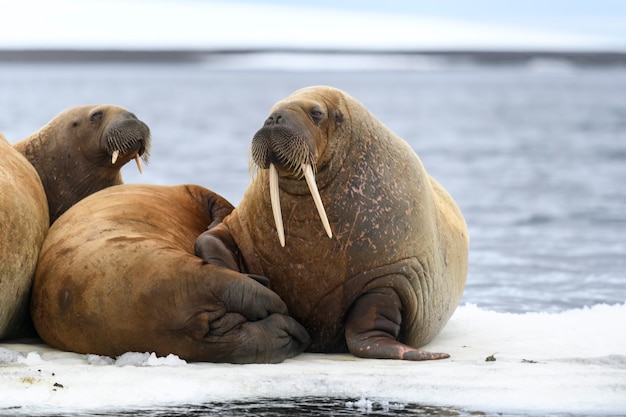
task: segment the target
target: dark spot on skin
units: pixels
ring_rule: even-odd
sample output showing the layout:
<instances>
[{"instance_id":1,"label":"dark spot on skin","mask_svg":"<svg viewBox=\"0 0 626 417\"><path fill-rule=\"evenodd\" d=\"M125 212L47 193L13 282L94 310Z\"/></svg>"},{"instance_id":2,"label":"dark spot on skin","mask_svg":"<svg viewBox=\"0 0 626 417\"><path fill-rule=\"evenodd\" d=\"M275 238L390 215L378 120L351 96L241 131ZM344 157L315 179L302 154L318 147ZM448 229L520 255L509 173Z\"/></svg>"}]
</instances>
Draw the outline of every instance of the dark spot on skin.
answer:
<instances>
[{"instance_id":1,"label":"dark spot on skin","mask_svg":"<svg viewBox=\"0 0 626 417\"><path fill-rule=\"evenodd\" d=\"M58 256L61 257L67 255L75 250L73 249L75 248L64 248L58 252Z\"/></svg>"},{"instance_id":2,"label":"dark spot on skin","mask_svg":"<svg viewBox=\"0 0 626 417\"><path fill-rule=\"evenodd\" d=\"M146 237L140 236L131 237L125 236L118 236L120 237L115 237L107 239L107 243L111 243L122 242L122 243L131 242L135 243L146 240L150 240Z\"/></svg>"},{"instance_id":3,"label":"dark spot on skin","mask_svg":"<svg viewBox=\"0 0 626 417\"><path fill-rule=\"evenodd\" d=\"M60 308L62 311L66 311L72 304L73 300L72 293L71 289L67 288L66 288L59 293L59 298L58 300Z\"/></svg>"},{"instance_id":4,"label":"dark spot on skin","mask_svg":"<svg viewBox=\"0 0 626 417\"><path fill-rule=\"evenodd\" d=\"M339 111L335 111L334 116L336 126L340 125L344 120L344 118L343 114Z\"/></svg>"}]
</instances>

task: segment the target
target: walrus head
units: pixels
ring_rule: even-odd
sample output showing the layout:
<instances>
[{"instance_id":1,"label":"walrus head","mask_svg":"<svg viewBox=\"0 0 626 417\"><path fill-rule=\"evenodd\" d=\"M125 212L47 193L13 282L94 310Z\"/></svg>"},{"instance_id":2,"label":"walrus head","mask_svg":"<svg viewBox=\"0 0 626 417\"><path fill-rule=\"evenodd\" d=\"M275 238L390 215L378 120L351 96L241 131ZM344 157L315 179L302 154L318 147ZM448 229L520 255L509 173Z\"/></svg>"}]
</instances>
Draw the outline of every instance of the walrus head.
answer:
<instances>
[{"instance_id":1,"label":"walrus head","mask_svg":"<svg viewBox=\"0 0 626 417\"><path fill-rule=\"evenodd\" d=\"M49 206L51 223L76 202L101 189L122 183L121 167L134 158L141 173L141 159L148 162L151 139L149 127L127 109L112 105L86 105L71 108L63 111L42 128L28 137L14 144L14 148L24 155L36 169L45 188Z\"/></svg>"},{"instance_id":2,"label":"walrus head","mask_svg":"<svg viewBox=\"0 0 626 417\"><path fill-rule=\"evenodd\" d=\"M285 241L279 194L279 177L306 181L327 234L331 238L332 233L316 182L315 174L320 164L324 162L323 156L329 144L328 140L343 120L343 116L337 105L336 95L339 91L325 87L311 87L297 91L290 96L274 105L262 128L255 133L251 145L251 153L252 163L261 169L269 169L270 198L275 222L281 246L285 247Z\"/></svg>"},{"instance_id":3,"label":"walrus head","mask_svg":"<svg viewBox=\"0 0 626 417\"><path fill-rule=\"evenodd\" d=\"M151 139L150 131L147 125L141 121L131 112L119 107L103 106L97 106L88 113L88 120L91 125L101 124L102 134L94 136L99 138L99 144L101 148L109 157L112 165L122 166L131 159L135 159L139 172L142 173L141 158L146 163L148 162Z\"/></svg>"}]
</instances>

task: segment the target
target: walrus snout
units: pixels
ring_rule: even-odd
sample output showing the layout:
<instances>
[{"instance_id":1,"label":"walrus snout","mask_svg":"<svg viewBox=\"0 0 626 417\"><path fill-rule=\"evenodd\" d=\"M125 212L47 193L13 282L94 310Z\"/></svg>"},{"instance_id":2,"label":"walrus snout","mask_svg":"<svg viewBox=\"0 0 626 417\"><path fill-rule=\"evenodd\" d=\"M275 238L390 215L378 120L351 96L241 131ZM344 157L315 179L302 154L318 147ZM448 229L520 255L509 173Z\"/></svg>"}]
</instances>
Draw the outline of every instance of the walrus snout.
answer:
<instances>
[{"instance_id":1,"label":"walrus snout","mask_svg":"<svg viewBox=\"0 0 626 417\"><path fill-rule=\"evenodd\" d=\"M314 148L305 134L299 133L302 129L297 124L295 129L293 123L280 112L275 112L267 118L262 128L253 136L251 147L251 156L254 163L262 169L269 169L269 177L270 199L277 232L281 246L285 247L285 240L280 201L278 179L279 181L278 169L285 171L299 179L304 177L313 198L318 212L328 236L332 238L332 233L316 182L314 173L317 159Z\"/></svg>"},{"instance_id":2,"label":"walrus snout","mask_svg":"<svg viewBox=\"0 0 626 417\"><path fill-rule=\"evenodd\" d=\"M282 126L269 125L265 124L253 137L251 147L251 156L254 163L261 169L268 169L270 164L274 164L281 169L292 174L297 174L298 177L302 177L300 170L301 164L308 164L315 166L316 156L311 145L304 135Z\"/></svg>"},{"instance_id":3,"label":"walrus snout","mask_svg":"<svg viewBox=\"0 0 626 417\"><path fill-rule=\"evenodd\" d=\"M137 118L134 114L127 112L109 126L105 138L107 151L111 158L111 163L115 165L120 155L127 156L134 157L141 174L142 170L140 157L148 164L151 136L149 128L146 124Z\"/></svg>"},{"instance_id":4,"label":"walrus snout","mask_svg":"<svg viewBox=\"0 0 626 417\"><path fill-rule=\"evenodd\" d=\"M262 126L253 137L251 150L252 158L255 164L263 169L268 169L270 164L274 164L280 169L293 174L300 174L300 168L302 164L311 164L314 168L318 156L306 125L302 121L297 111L284 108L279 108L271 113L264 122Z\"/></svg>"}]
</instances>

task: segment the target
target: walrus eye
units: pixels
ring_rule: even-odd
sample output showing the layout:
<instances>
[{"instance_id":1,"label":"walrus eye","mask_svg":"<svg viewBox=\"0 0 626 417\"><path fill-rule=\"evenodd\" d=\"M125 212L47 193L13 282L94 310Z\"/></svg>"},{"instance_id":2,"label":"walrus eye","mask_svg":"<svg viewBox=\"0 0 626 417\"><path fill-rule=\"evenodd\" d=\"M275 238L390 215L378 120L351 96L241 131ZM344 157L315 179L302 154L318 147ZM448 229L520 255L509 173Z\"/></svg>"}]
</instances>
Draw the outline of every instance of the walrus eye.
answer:
<instances>
[{"instance_id":1,"label":"walrus eye","mask_svg":"<svg viewBox=\"0 0 626 417\"><path fill-rule=\"evenodd\" d=\"M323 118L324 117L324 113L321 111L317 109L314 109L310 111L310 115L315 123L319 123Z\"/></svg>"},{"instance_id":2,"label":"walrus eye","mask_svg":"<svg viewBox=\"0 0 626 417\"><path fill-rule=\"evenodd\" d=\"M100 120L103 116L103 112L102 111L98 111L94 113L90 116L90 119L92 122Z\"/></svg>"}]
</instances>

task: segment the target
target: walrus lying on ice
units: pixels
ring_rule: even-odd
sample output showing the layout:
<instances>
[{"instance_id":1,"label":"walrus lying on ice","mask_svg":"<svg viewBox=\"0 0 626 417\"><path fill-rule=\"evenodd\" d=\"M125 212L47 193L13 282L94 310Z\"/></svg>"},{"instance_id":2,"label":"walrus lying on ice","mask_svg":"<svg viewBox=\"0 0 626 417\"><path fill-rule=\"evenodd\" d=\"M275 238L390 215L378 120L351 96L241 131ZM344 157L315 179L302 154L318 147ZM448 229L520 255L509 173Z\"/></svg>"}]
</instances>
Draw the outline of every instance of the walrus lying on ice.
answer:
<instances>
[{"instance_id":1,"label":"walrus lying on ice","mask_svg":"<svg viewBox=\"0 0 626 417\"><path fill-rule=\"evenodd\" d=\"M205 262L193 254L194 240L211 223L218 222L232 210L232 205L216 194L200 186L133 185L112 186L83 199L72 207L52 225L42 248L32 292L31 312L37 331L45 342L60 349L115 357L127 351L152 352L162 356L172 353L191 361L236 362L279 362L300 353L311 340L304 328L289 316L284 302L273 292L249 276Z\"/></svg>"},{"instance_id":2,"label":"walrus lying on ice","mask_svg":"<svg viewBox=\"0 0 626 417\"><path fill-rule=\"evenodd\" d=\"M33 166L9 144L2 134L0 134L0 339L22 337L33 333L29 312L29 301L30 291L40 250L49 227L48 207L43 186Z\"/></svg>"},{"instance_id":3,"label":"walrus lying on ice","mask_svg":"<svg viewBox=\"0 0 626 417\"><path fill-rule=\"evenodd\" d=\"M301 89L274 105L262 128L254 135L251 147L252 159L258 170L238 207L220 224L201 235L196 242L196 253L207 261L269 278L272 288L286 303L290 314L308 330L313 339L308 350L318 352L350 352L359 357L417 360L446 358L446 353L432 353L417 349L433 339L442 329L460 301L466 281L468 250L468 231L461 212L451 197L425 170L415 152L356 100L340 90L324 86Z\"/></svg>"}]
</instances>

